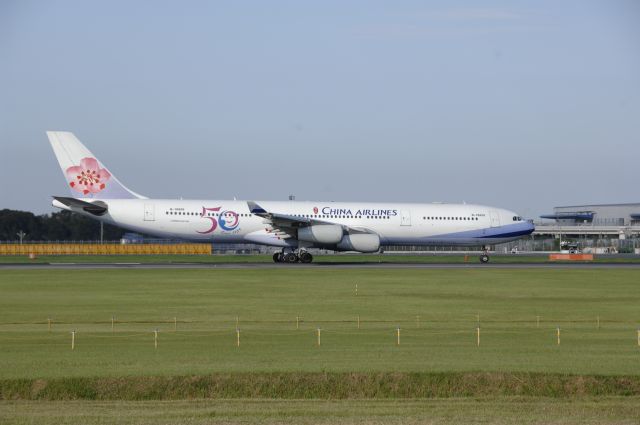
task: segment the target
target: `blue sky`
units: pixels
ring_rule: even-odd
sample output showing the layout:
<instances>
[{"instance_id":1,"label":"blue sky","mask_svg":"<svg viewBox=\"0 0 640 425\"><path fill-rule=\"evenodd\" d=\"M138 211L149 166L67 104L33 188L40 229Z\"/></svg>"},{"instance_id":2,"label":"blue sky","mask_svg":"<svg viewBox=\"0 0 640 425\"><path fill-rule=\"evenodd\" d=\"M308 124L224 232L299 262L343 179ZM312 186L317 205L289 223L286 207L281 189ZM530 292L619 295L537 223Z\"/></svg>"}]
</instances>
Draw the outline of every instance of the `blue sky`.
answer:
<instances>
[{"instance_id":1,"label":"blue sky","mask_svg":"<svg viewBox=\"0 0 640 425\"><path fill-rule=\"evenodd\" d=\"M301 200L448 202L475 202L515 209L527 217L536 217L556 205L639 201L640 139L640 3L635 1L429 2L397 1L290 1L166 2L18 1L0 1L0 207L50 212L50 194L67 194L65 183L45 136L45 130L71 130L130 188L149 197L227 199L285 199L292 192Z\"/></svg>"}]
</instances>

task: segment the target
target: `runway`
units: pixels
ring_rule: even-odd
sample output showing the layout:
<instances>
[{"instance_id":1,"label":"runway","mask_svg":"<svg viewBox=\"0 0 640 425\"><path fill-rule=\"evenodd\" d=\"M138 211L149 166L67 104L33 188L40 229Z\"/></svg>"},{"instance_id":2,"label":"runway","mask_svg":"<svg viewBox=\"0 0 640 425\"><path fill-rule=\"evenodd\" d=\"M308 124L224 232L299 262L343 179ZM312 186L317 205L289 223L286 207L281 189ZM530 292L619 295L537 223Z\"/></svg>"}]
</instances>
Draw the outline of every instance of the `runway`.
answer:
<instances>
[{"instance_id":1,"label":"runway","mask_svg":"<svg viewBox=\"0 0 640 425\"><path fill-rule=\"evenodd\" d=\"M304 269L309 270L362 269L394 269L398 270L409 269L472 269L476 270L487 269L612 269L640 269L640 263L540 263L482 264L478 263L462 264L440 263L373 263L369 262L339 263L322 262L306 264L244 263L160 263L156 264L146 263L64 263L17 264L0 264L0 270L75 270L98 269L104 270L113 269L209 269L213 270L220 269L238 269L245 270L249 269L294 270Z\"/></svg>"}]
</instances>

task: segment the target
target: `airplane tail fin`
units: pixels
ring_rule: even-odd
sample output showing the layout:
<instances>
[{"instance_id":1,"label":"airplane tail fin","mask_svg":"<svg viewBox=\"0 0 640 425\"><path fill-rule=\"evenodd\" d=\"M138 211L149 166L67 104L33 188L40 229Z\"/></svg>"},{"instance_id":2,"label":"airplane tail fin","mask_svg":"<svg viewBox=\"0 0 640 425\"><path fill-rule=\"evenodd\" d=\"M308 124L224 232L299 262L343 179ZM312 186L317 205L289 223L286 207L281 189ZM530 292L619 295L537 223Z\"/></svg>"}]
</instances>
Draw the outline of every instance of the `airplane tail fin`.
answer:
<instances>
[{"instance_id":1,"label":"airplane tail fin","mask_svg":"<svg viewBox=\"0 0 640 425\"><path fill-rule=\"evenodd\" d=\"M47 135L64 175L73 198L118 199L146 198L128 189L77 139L72 132L47 131Z\"/></svg>"}]
</instances>

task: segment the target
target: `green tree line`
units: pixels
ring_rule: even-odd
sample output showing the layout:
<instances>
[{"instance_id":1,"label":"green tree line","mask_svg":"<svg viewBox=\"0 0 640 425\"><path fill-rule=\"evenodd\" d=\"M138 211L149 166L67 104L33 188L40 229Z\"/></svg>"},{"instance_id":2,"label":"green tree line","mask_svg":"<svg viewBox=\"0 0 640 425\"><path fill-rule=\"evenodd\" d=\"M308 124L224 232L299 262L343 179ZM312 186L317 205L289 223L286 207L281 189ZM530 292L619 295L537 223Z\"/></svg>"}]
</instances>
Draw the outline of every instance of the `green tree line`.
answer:
<instances>
[{"instance_id":1,"label":"green tree line","mask_svg":"<svg viewBox=\"0 0 640 425\"><path fill-rule=\"evenodd\" d=\"M0 241L12 241L19 240L18 233L21 231L25 233L24 241L86 240L100 240L100 222L68 211L55 212L51 214L36 215L31 212L5 209L0 212ZM126 231L112 225L104 224L104 240L119 240Z\"/></svg>"}]
</instances>

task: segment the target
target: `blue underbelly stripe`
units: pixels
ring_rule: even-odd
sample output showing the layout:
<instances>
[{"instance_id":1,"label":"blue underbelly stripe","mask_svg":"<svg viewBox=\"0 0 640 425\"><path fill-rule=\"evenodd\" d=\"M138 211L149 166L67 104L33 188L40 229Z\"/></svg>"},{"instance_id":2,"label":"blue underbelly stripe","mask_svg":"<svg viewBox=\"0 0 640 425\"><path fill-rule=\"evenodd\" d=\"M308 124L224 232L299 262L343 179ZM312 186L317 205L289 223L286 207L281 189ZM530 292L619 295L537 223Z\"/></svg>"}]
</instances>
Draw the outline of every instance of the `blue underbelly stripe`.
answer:
<instances>
[{"instance_id":1,"label":"blue underbelly stripe","mask_svg":"<svg viewBox=\"0 0 640 425\"><path fill-rule=\"evenodd\" d=\"M529 235L534 231L534 226L529 223L518 223L496 227L480 229L437 235L426 237L426 239L493 239L517 237Z\"/></svg>"}]
</instances>

